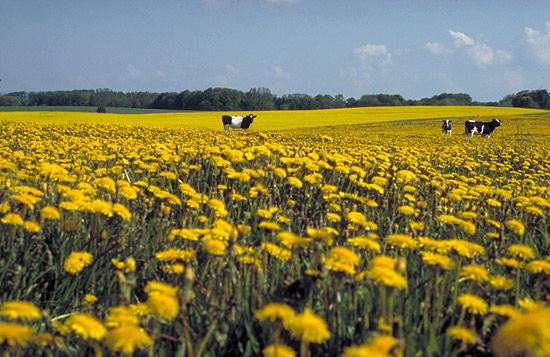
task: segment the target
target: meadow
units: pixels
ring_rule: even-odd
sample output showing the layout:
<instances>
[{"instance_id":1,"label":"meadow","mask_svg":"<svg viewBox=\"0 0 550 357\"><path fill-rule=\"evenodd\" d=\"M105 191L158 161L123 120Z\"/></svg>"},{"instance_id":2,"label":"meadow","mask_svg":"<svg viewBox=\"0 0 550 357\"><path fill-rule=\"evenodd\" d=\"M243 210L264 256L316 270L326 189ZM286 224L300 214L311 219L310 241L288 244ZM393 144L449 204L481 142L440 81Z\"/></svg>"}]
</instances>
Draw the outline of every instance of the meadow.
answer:
<instances>
[{"instance_id":1,"label":"meadow","mask_svg":"<svg viewBox=\"0 0 550 357\"><path fill-rule=\"evenodd\" d=\"M220 113L194 113L127 115L83 113L0 113L0 350L4 355L81 356L90 355L187 356L550 356L550 234L547 222L550 211L550 113L512 108L428 107L391 107L298 112L259 112L250 130L222 131ZM490 139L461 137L466 118L489 119L495 116L503 122ZM453 136L441 136L441 118L453 118Z\"/></svg>"}]
</instances>

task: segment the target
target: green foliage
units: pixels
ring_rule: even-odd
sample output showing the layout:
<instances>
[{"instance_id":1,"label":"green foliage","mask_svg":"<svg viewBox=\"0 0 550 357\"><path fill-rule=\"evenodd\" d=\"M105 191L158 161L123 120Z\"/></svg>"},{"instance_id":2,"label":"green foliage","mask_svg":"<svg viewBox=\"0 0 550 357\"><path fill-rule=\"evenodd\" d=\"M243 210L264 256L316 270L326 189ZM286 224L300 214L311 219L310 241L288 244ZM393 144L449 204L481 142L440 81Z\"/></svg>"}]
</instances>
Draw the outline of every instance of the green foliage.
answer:
<instances>
[{"instance_id":1,"label":"green foliage","mask_svg":"<svg viewBox=\"0 0 550 357\"><path fill-rule=\"evenodd\" d=\"M18 106L21 104L18 99L12 96L0 96L0 106Z\"/></svg>"}]
</instances>

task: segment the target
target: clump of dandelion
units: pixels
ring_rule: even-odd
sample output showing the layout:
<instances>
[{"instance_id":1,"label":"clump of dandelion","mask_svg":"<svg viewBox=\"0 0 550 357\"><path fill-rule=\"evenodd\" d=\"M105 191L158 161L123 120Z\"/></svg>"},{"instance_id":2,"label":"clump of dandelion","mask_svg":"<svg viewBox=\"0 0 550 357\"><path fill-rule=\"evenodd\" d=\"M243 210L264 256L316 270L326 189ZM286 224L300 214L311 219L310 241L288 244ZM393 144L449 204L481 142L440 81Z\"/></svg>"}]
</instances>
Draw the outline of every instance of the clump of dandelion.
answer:
<instances>
[{"instance_id":1,"label":"clump of dandelion","mask_svg":"<svg viewBox=\"0 0 550 357\"><path fill-rule=\"evenodd\" d=\"M507 253L511 256L515 258L529 259L533 259L535 258L535 254L534 250L530 247L526 245L520 244L512 244L514 245L510 245L507 249Z\"/></svg>"},{"instance_id":2,"label":"clump of dandelion","mask_svg":"<svg viewBox=\"0 0 550 357\"><path fill-rule=\"evenodd\" d=\"M75 274L79 272L87 266L91 264L93 260L93 255L87 252L72 252L69 256L64 263L64 270L70 273Z\"/></svg>"},{"instance_id":3,"label":"clump of dandelion","mask_svg":"<svg viewBox=\"0 0 550 357\"><path fill-rule=\"evenodd\" d=\"M295 317L292 321L289 329L292 336L301 339L301 351L300 355L304 357L306 356L308 343L321 343L330 338L331 334L325 321L319 316L306 308L304 312L295 316Z\"/></svg>"},{"instance_id":4,"label":"clump of dandelion","mask_svg":"<svg viewBox=\"0 0 550 357\"><path fill-rule=\"evenodd\" d=\"M150 346L154 343L151 338L144 329L136 325L123 325L114 329L107 334L105 338L105 342L109 349L114 352L121 352L126 355L132 355L136 349L144 350L146 346Z\"/></svg>"},{"instance_id":5,"label":"clump of dandelion","mask_svg":"<svg viewBox=\"0 0 550 357\"><path fill-rule=\"evenodd\" d=\"M255 317L261 322L269 321L274 329L274 346L279 345L280 333L283 327L289 329L293 321L296 316L294 309L288 305L279 303L272 303L263 307L262 309L255 312Z\"/></svg>"},{"instance_id":6,"label":"clump of dandelion","mask_svg":"<svg viewBox=\"0 0 550 357\"><path fill-rule=\"evenodd\" d=\"M541 310L530 312L520 313L513 316L503 325L497 331L492 341L492 349L495 355L500 356L525 356L529 357L542 356L550 356L550 309L545 308Z\"/></svg>"},{"instance_id":7,"label":"clump of dandelion","mask_svg":"<svg viewBox=\"0 0 550 357\"><path fill-rule=\"evenodd\" d=\"M514 219L510 220L507 220L505 224L507 228L516 234L520 236L522 236L525 232L525 228L524 224L521 221Z\"/></svg>"},{"instance_id":8,"label":"clump of dandelion","mask_svg":"<svg viewBox=\"0 0 550 357\"><path fill-rule=\"evenodd\" d=\"M464 309L468 310L471 314L485 315L488 310L488 304L480 297L475 295L469 294L463 294L458 297L458 302L462 305Z\"/></svg>"},{"instance_id":9,"label":"clump of dandelion","mask_svg":"<svg viewBox=\"0 0 550 357\"><path fill-rule=\"evenodd\" d=\"M10 346L18 346L25 347L27 343L32 337L34 330L29 327L14 323L0 323L0 345L4 345L4 343Z\"/></svg>"},{"instance_id":10,"label":"clump of dandelion","mask_svg":"<svg viewBox=\"0 0 550 357\"><path fill-rule=\"evenodd\" d=\"M40 319L41 317L41 313L39 309L33 304L29 302L25 301L8 301L3 303L0 307L0 316L6 317L10 320L17 320L26 321Z\"/></svg>"},{"instance_id":11,"label":"clump of dandelion","mask_svg":"<svg viewBox=\"0 0 550 357\"><path fill-rule=\"evenodd\" d=\"M471 265L466 265L461 268L460 275L472 280L475 281L481 282L489 280L489 271L480 265L470 264Z\"/></svg>"},{"instance_id":12,"label":"clump of dandelion","mask_svg":"<svg viewBox=\"0 0 550 357\"><path fill-rule=\"evenodd\" d=\"M133 325L135 326L139 325L139 320L137 316L131 308L123 305L114 307L109 310L109 313L105 321L105 325L110 328L115 328L123 326Z\"/></svg>"},{"instance_id":13,"label":"clump of dandelion","mask_svg":"<svg viewBox=\"0 0 550 357\"><path fill-rule=\"evenodd\" d=\"M346 347L342 356L343 357L360 357L371 356L373 357L378 356L383 357L398 356L402 356L404 347L404 344L394 337L387 335L382 335L377 337L376 337L367 344L359 346L354 346Z\"/></svg>"},{"instance_id":14,"label":"clump of dandelion","mask_svg":"<svg viewBox=\"0 0 550 357\"><path fill-rule=\"evenodd\" d=\"M475 332L467 328L459 326L452 326L454 327L449 328L447 332L447 336L451 337L462 342L462 343L469 344L475 344L476 342L476 337Z\"/></svg>"},{"instance_id":15,"label":"clump of dandelion","mask_svg":"<svg viewBox=\"0 0 550 357\"><path fill-rule=\"evenodd\" d=\"M295 357L296 355L295 351L291 348L285 345L277 344L273 344L268 346L263 350L263 353L264 357Z\"/></svg>"},{"instance_id":16,"label":"clump of dandelion","mask_svg":"<svg viewBox=\"0 0 550 357\"><path fill-rule=\"evenodd\" d=\"M147 303L149 311L166 320L171 320L175 318L179 311L179 303L177 297L178 288L161 282L149 281L145 289L149 296Z\"/></svg>"},{"instance_id":17,"label":"clump of dandelion","mask_svg":"<svg viewBox=\"0 0 550 357\"><path fill-rule=\"evenodd\" d=\"M103 324L99 320L94 317L90 315L81 313L82 314L78 314L72 315L65 321L64 325L68 330L73 332L81 337L85 340L91 339L100 341L104 337L107 332L107 330Z\"/></svg>"}]
</instances>

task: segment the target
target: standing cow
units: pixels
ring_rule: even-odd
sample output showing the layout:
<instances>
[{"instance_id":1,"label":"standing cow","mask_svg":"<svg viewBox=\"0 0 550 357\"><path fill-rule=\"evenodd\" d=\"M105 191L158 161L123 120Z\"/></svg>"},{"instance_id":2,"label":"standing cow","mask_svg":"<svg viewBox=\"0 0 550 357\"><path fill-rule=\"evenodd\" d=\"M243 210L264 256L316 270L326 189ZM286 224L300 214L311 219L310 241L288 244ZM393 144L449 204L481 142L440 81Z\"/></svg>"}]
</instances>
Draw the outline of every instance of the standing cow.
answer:
<instances>
[{"instance_id":1,"label":"standing cow","mask_svg":"<svg viewBox=\"0 0 550 357\"><path fill-rule=\"evenodd\" d=\"M443 120L442 129L442 134L445 135L451 135L451 120Z\"/></svg>"},{"instance_id":2,"label":"standing cow","mask_svg":"<svg viewBox=\"0 0 550 357\"><path fill-rule=\"evenodd\" d=\"M222 120L224 127L224 128L227 132L231 126L231 128L235 128L248 129L253 122L253 120L256 116L252 114L250 114L244 117L240 116L236 116L224 115L222 116Z\"/></svg>"},{"instance_id":3,"label":"standing cow","mask_svg":"<svg viewBox=\"0 0 550 357\"><path fill-rule=\"evenodd\" d=\"M471 120L467 120L465 123L465 131L462 136L466 136L473 137L473 135L480 135L483 137L490 138L491 135L495 128L501 126L501 122L497 119L494 119L490 122L479 122Z\"/></svg>"}]
</instances>

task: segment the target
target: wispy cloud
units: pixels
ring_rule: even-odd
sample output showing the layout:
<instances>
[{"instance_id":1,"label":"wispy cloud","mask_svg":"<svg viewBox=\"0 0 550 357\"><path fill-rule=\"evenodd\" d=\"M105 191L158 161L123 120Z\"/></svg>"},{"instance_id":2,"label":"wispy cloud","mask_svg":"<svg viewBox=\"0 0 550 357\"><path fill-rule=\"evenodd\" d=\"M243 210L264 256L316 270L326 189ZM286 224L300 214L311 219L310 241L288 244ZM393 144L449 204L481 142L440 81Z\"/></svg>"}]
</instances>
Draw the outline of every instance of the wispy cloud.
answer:
<instances>
[{"instance_id":1,"label":"wispy cloud","mask_svg":"<svg viewBox=\"0 0 550 357\"><path fill-rule=\"evenodd\" d=\"M493 64L497 61L502 62L507 62L513 57L509 52L499 49L495 50L491 47L483 43L479 43L469 36L461 32L449 30L449 34L454 40L455 47L460 51L465 51L466 55L478 66L483 68ZM428 48L427 44L428 49L435 53L436 47Z\"/></svg>"},{"instance_id":2,"label":"wispy cloud","mask_svg":"<svg viewBox=\"0 0 550 357\"><path fill-rule=\"evenodd\" d=\"M543 65L550 65L550 22L546 22L544 32L541 32L528 27L524 28L523 38L523 42L525 43L537 62Z\"/></svg>"},{"instance_id":3,"label":"wispy cloud","mask_svg":"<svg viewBox=\"0 0 550 357\"><path fill-rule=\"evenodd\" d=\"M364 61L370 58L380 58L381 60L378 64L385 67L392 64L392 55L387 49L385 45L373 44L366 44L353 50L353 54Z\"/></svg>"},{"instance_id":4,"label":"wispy cloud","mask_svg":"<svg viewBox=\"0 0 550 357\"><path fill-rule=\"evenodd\" d=\"M436 55L444 55L451 54L452 50L445 48L445 46L439 43L435 43L429 42L423 47L432 53Z\"/></svg>"},{"instance_id":5,"label":"wispy cloud","mask_svg":"<svg viewBox=\"0 0 550 357\"><path fill-rule=\"evenodd\" d=\"M125 72L126 78L131 79L138 79L142 78L142 74L140 70L139 70L132 64L128 64L125 69Z\"/></svg>"},{"instance_id":6,"label":"wispy cloud","mask_svg":"<svg viewBox=\"0 0 550 357\"><path fill-rule=\"evenodd\" d=\"M274 77L282 79L290 79L291 75L287 72L279 65L275 65L269 70L265 70L265 74L270 77Z\"/></svg>"},{"instance_id":7,"label":"wispy cloud","mask_svg":"<svg viewBox=\"0 0 550 357\"><path fill-rule=\"evenodd\" d=\"M455 39L455 46L459 47L466 46L472 46L476 43L473 39L461 32L456 32L452 30L449 30L449 34Z\"/></svg>"}]
</instances>

